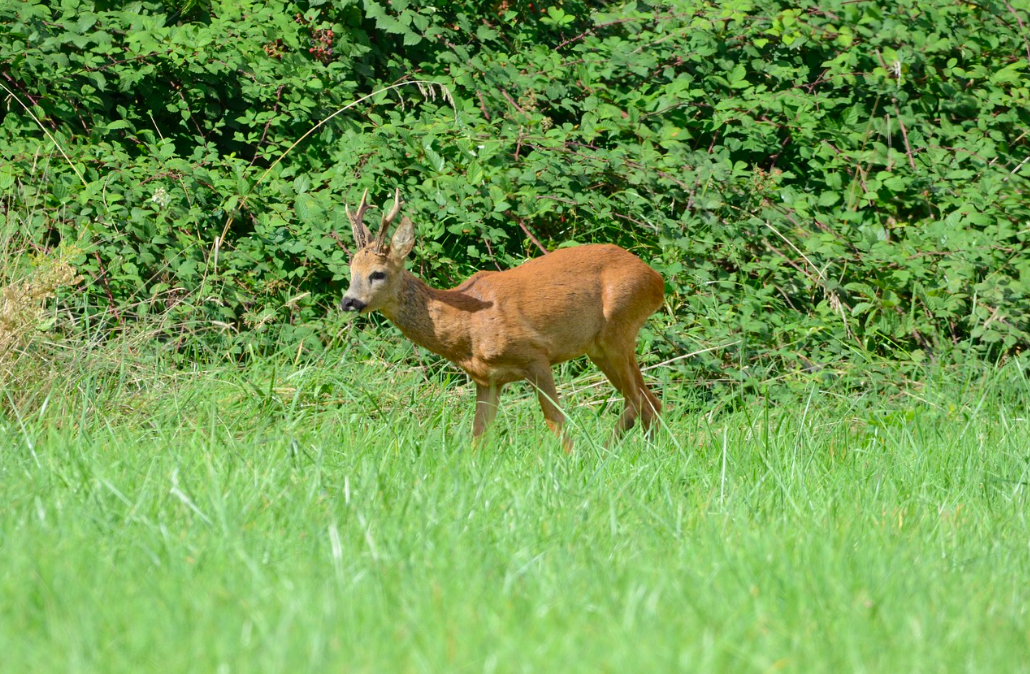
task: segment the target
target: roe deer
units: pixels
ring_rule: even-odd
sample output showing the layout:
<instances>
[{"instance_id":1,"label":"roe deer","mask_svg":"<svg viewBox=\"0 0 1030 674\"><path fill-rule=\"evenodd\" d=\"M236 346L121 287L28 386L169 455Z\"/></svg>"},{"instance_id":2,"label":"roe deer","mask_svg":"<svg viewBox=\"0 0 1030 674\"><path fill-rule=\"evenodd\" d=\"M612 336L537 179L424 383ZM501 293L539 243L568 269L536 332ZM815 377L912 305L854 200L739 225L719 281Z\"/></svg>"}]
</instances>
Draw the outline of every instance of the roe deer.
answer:
<instances>
[{"instance_id":1,"label":"roe deer","mask_svg":"<svg viewBox=\"0 0 1030 674\"><path fill-rule=\"evenodd\" d=\"M637 333L645 321L663 302L663 281L660 275L634 255L617 246L605 244L583 245L560 249L506 271L479 271L452 290L436 290L405 270L404 261L414 244L414 225L404 216L387 245L387 229L401 211L399 189L390 212L384 214L375 239L364 224L367 190L354 214L347 210L358 250L350 262L351 282L339 306L344 311L364 312L379 311L412 341L449 360L466 372L476 385L477 397L472 436L479 437L495 418L502 386L525 378L536 388L546 423L571 451L571 441L563 432L564 415L560 409L551 366L586 354L625 397L625 407L612 438L617 439L639 419L643 428L650 428L662 405L645 384L635 356Z\"/></svg>"}]
</instances>

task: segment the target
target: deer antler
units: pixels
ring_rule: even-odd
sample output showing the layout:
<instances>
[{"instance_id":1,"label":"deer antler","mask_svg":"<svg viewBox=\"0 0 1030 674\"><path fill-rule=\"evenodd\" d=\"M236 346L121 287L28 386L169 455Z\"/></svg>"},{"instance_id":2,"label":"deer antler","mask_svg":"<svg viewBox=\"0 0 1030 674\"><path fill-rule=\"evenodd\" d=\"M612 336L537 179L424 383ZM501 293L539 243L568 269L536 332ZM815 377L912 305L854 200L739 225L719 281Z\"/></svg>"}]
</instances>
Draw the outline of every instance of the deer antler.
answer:
<instances>
[{"instance_id":1,"label":"deer antler","mask_svg":"<svg viewBox=\"0 0 1030 674\"><path fill-rule=\"evenodd\" d=\"M375 250L381 253L385 252L386 248L386 237L389 227L392 223L399 213L402 205L399 194L399 188L395 188L395 192L394 203L389 213L383 215L378 233L375 242Z\"/></svg>"},{"instance_id":2,"label":"deer antler","mask_svg":"<svg viewBox=\"0 0 1030 674\"><path fill-rule=\"evenodd\" d=\"M367 188L364 192L356 213L352 214L345 204L345 212L351 222L353 234L358 250L365 248L368 244L368 230L363 223L363 217L368 207L367 200L368 189Z\"/></svg>"}]
</instances>

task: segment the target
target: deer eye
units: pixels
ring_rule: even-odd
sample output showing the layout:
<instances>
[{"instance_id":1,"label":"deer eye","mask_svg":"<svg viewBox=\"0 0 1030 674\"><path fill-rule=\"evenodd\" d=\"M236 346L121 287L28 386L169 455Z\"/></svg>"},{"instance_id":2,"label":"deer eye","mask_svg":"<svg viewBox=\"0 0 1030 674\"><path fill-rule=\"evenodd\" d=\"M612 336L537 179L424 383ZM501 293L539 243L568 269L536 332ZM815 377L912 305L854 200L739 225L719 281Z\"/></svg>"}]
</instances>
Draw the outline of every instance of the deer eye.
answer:
<instances>
[{"instance_id":1,"label":"deer eye","mask_svg":"<svg viewBox=\"0 0 1030 674\"><path fill-rule=\"evenodd\" d=\"M384 279L386 275L383 271L373 271L369 276L369 281L375 281Z\"/></svg>"}]
</instances>

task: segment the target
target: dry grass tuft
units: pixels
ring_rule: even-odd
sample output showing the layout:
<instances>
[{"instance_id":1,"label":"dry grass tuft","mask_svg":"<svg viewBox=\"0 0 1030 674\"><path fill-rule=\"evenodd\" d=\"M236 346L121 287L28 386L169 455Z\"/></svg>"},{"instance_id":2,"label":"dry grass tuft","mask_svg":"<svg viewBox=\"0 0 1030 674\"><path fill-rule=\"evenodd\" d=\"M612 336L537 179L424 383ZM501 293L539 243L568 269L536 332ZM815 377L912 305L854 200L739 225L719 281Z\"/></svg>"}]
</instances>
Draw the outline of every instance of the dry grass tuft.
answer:
<instances>
[{"instance_id":1,"label":"dry grass tuft","mask_svg":"<svg viewBox=\"0 0 1030 674\"><path fill-rule=\"evenodd\" d=\"M54 253L37 257L34 261L34 270L25 278L5 282L0 289L0 368L6 381L9 377L11 368L32 340L32 336L46 325L46 301L54 296L59 289L77 284L82 280L69 261L77 251L63 249Z\"/></svg>"}]
</instances>

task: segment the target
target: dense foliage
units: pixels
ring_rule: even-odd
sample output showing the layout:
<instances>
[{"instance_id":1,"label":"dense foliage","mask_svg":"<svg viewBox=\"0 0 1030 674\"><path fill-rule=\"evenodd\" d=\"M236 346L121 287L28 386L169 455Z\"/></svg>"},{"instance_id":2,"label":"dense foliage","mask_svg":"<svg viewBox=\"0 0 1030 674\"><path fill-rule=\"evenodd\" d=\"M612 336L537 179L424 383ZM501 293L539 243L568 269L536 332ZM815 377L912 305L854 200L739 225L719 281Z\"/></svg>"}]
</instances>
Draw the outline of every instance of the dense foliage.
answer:
<instances>
[{"instance_id":1,"label":"dense foliage","mask_svg":"<svg viewBox=\"0 0 1030 674\"><path fill-rule=\"evenodd\" d=\"M28 0L0 5L0 79L5 95L0 135L0 213L42 249L75 245L78 272L88 278L76 307L115 326L150 311L215 328L205 338L237 353L282 340L320 350L331 305L346 283L349 238L343 208L367 188L379 203L399 185L419 231L414 265L433 283L452 284L478 267L507 266L547 248L574 242L613 241L635 250L666 277L670 310L653 323L648 348L664 356L718 345L693 361L716 372L737 371L760 357L786 367L818 367L870 353L917 360L951 351L993 357L1020 352L1030 342L1028 184L1030 173L1030 15L1027 2L739 0L612 4L573 0L547 5L518 1L412 3L406 0L325 3L235 0L190 5Z\"/></svg>"}]
</instances>

